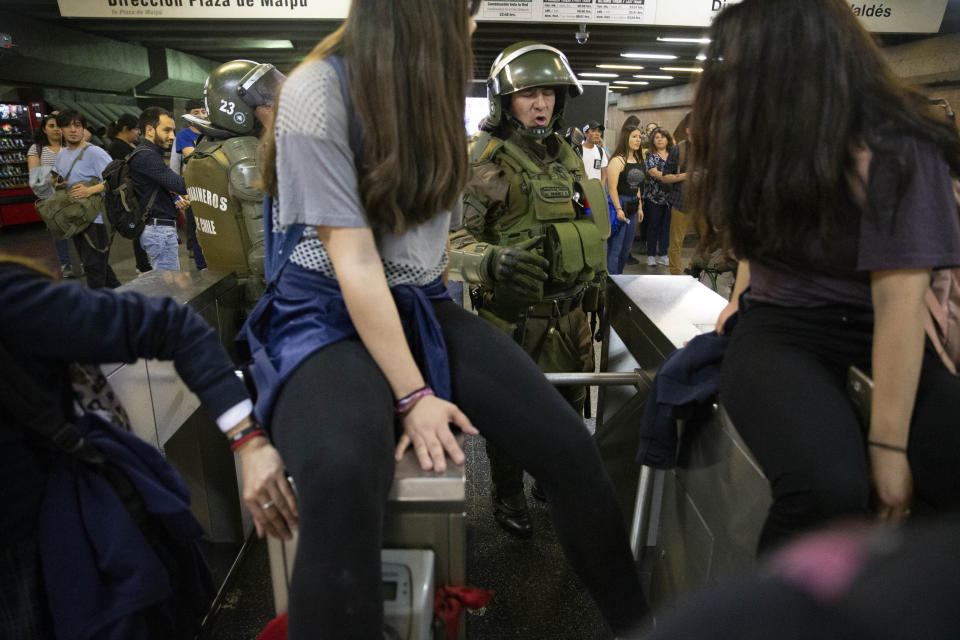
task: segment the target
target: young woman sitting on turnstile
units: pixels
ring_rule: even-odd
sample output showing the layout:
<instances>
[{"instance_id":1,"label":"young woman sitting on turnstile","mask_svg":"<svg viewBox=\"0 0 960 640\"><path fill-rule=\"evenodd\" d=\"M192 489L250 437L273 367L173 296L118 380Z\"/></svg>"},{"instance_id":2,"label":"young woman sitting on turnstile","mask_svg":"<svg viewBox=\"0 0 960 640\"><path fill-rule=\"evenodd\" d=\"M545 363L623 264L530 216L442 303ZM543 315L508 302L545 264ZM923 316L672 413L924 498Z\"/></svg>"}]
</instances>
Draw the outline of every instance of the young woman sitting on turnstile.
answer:
<instances>
[{"instance_id":1,"label":"young woman sitting on turnstile","mask_svg":"<svg viewBox=\"0 0 960 640\"><path fill-rule=\"evenodd\" d=\"M924 336L925 298L933 269L960 265L960 232L951 179L960 174L960 140L955 129L930 116L926 98L897 82L872 40L843 0L748 0L728 7L717 17L694 108L695 155L700 174L698 207L724 232L741 261L734 298L717 325L740 307L723 365L719 397L771 484L774 499L760 541L761 551L837 517L875 513L882 520L898 520L910 511L912 501L943 509L960 503L960 379L950 374ZM869 423L862 426L845 388L850 365L872 374L874 385Z\"/></svg>"},{"instance_id":2,"label":"young woman sitting on turnstile","mask_svg":"<svg viewBox=\"0 0 960 640\"><path fill-rule=\"evenodd\" d=\"M454 305L442 285L451 208L458 200L469 169L462 117L466 88L473 73L470 38L479 2L459 0L354 0L344 26L323 41L289 77L279 97L275 123L266 138L265 186L276 197L272 224L296 244L267 256L282 262L281 270L249 318L243 333L256 355L252 373L259 390L258 411L296 484L300 534L290 589L290 638L380 638L383 622L380 556L384 510L396 459L412 445L423 469L444 470L448 454L457 465L465 460L448 423L467 433L483 433L538 479L547 494L558 534L569 560L617 634L630 630L646 610L632 562L625 527L597 452L579 418L526 354L501 330ZM261 528L281 517L277 496L265 493L252 513Z\"/></svg>"}]
</instances>

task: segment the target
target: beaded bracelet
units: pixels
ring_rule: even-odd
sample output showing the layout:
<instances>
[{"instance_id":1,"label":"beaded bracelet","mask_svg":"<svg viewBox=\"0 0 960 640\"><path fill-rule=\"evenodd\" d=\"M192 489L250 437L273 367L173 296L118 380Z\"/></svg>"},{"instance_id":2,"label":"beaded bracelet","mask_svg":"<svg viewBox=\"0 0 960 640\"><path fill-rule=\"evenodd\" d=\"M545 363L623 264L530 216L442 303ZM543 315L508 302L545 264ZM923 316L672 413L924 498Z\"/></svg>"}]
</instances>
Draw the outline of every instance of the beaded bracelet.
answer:
<instances>
[{"instance_id":1,"label":"beaded bracelet","mask_svg":"<svg viewBox=\"0 0 960 640\"><path fill-rule=\"evenodd\" d=\"M412 410L418 401L424 397L434 395L434 391L428 385L414 391L397 401L395 405L395 414L398 416L404 416Z\"/></svg>"},{"instance_id":2,"label":"beaded bracelet","mask_svg":"<svg viewBox=\"0 0 960 640\"><path fill-rule=\"evenodd\" d=\"M900 453L905 454L907 453L907 449L902 447L897 446L879 442L868 440L867 443L868 445Z\"/></svg>"},{"instance_id":3,"label":"beaded bracelet","mask_svg":"<svg viewBox=\"0 0 960 640\"><path fill-rule=\"evenodd\" d=\"M254 422L229 438L231 451L235 451L247 441L255 437L266 435L263 429L258 423Z\"/></svg>"}]
</instances>

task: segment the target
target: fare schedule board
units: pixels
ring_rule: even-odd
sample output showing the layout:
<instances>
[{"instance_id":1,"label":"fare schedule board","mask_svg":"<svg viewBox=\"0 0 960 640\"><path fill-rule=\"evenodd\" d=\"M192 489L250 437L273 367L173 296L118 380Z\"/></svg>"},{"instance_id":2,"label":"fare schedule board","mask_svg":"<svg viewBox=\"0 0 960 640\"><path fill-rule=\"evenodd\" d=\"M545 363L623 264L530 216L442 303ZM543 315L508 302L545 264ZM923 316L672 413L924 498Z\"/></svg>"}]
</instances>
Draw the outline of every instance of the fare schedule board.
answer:
<instances>
[{"instance_id":1,"label":"fare schedule board","mask_svg":"<svg viewBox=\"0 0 960 640\"><path fill-rule=\"evenodd\" d=\"M706 27L710 25L715 15L725 6L741 0L484 0L477 18L482 21L535 22L562 22L596 24L619 24ZM939 31L948 0L888 0L884 2L848 2L852 11L870 31L892 33L935 33Z\"/></svg>"},{"instance_id":2,"label":"fare schedule board","mask_svg":"<svg viewBox=\"0 0 960 640\"><path fill-rule=\"evenodd\" d=\"M708 27L721 8L741 0L484 0L477 17L479 21L537 22ZM309 19L342 20L347 16L352 0L57 0L62 17L137 19L209 19L298 20ZM888 0L884 2L848 0L851 10L870 31L881 33L935 33L939 31L948 0Z\"/></svg>"},{"instance_id":3,"label":"fare schedule board","mask_svg":"<svg viewBox=\"0 0 960 640\"><path fill-rule=\"evenodd\" d=\"M522 21L625 24L655 24L657 0L484 0L477 18L484 21Z\"/></svg>"}]
</instances>

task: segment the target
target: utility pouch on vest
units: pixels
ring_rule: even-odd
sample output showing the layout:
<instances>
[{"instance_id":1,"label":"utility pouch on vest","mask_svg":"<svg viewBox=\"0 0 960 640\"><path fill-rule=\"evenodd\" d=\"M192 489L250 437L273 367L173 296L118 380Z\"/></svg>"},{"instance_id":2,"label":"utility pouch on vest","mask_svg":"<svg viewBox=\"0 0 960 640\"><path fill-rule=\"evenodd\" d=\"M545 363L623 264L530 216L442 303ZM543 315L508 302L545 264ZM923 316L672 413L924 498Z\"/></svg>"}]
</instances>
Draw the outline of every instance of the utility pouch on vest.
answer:
<instances>
[{"instance_id":1,"label":"utility pouch on vest","mask_svg":"<svg viewBox=\"0 0 960 640\"><path fill-rule=\"evenodd\" d=\"M572 222L579 235L582 247L585 272L581 274L581 281L592 281L596 273L606 268L605 243L601 236L601 232L591 220L582 219Z\"/></svg>"},{"instance_id":2,"label":"utility pouch on vest","mask_svg":"<svg viewBox=\"0 0 960 640\"><path fill-rule=\"evenodd\" d=\"M556 221L573 220L576 215L572 200L573 194L571 187L551 178L530 178L529 183L531 191L531 198L536 219L542 221Z\"/></svg>"},{"instance_id":3,"label":"utility pouch on vest","mask_svg":"<svg viewBox=\"0 0 960 640\"><path fill-rule=\"evenodd\" d=\"M551 280L569 283L578 280L584 268L584 253L581 244L581 237L574 223L557 223L544 225L546 236L544 244L544 256L550 263L550 272ZM599 234L597 234L597 242L599 242Z\"/></svg>"},{"instance_id":4,"label":"utility pouch on vest","mask_svg":"<svg viewBox=\"0 0 960 640\"><path fill-rule=\"evenodd\" d=\"M590 217L600 233L600 238L605 241L611 234L611 229L607 204L607 197L601 182L594 179L589 179L576 183L576 187L581 190L586 198L586 203L589 207L591 211Z\"/></svg>"}]
</instances>

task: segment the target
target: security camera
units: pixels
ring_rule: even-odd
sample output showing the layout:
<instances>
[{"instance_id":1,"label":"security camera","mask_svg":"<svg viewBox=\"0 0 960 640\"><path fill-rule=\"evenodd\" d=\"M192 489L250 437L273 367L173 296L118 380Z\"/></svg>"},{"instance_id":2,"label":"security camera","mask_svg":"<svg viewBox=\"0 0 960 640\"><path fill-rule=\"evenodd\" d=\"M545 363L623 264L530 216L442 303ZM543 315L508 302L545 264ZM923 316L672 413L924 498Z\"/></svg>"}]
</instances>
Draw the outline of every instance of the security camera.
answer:
<instances>
[{"instance_id":1,"label":"security camera","mask_svg":"<svg viewBox=\"0 0 960 640\"><path fill-rule=\"evenodd\" d=\"M575 34L575 38L578 44L582 45L587 43L589 39L589 33L587 30L587 24L579 24L579 30Z\"/></svg>"}]
</instances>

